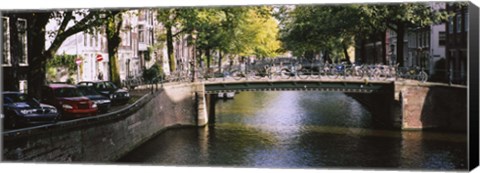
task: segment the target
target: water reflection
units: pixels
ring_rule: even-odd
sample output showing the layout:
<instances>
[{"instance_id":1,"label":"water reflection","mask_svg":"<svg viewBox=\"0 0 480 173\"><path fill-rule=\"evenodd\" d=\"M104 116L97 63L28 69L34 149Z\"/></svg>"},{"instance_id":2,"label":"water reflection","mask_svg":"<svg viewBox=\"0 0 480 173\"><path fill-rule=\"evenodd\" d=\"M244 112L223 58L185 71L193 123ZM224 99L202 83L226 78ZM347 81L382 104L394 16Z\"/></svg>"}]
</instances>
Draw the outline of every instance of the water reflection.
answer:
<instances>
[{"instance_id":1,"label":"water reflection","mask_svg":"<svg viewBox=\"0 0 480 173\"><path fill-rule=\"evenodd\" d=\"M119 162L167 165L229 166L279 168L346 168L426 169L447 170L466 169L466 134L461 134L409 131L404 132L371 128L372 116L360 104L351 98L341 93L299 92L245 92L236 95L234 100L219 100L216 105L216 124L205 128L191 128L168 130L135 150Z\"/></svg>"}]
</instances>

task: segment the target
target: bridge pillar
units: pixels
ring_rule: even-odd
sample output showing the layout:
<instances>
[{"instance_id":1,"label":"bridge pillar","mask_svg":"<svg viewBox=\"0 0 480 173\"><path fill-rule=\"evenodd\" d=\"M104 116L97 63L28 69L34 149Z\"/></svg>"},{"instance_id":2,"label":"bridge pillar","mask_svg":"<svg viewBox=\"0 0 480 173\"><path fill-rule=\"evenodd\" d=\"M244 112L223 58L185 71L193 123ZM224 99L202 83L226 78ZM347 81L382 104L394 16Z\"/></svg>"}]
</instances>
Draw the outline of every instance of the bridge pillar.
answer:
<instances>
[{"instance_id":1,"label":"bridge pillar","mask_svg":"<svg viewBox=\"0 0 480 173\"><path fill-rule=\"evenodd\" d=\"M206 105L208 109L207 112L210 125L211 123L215 123L215 115L216 117L215 109L215 105L217 98L217 94L207 94L206 97L206 101L207 105Z\"/></svg>"},{"instance_id":2,"label":"bridge pillar","mask_svg":"<svg viewBox=\"0 0 480 173\"><path fill-rule=\"evenodd\" d=\"M204 126L208 124L207 103L205 96L206 96L205 92L205 88L203 84L197 84L196 86L195 97L197 105L197 126Z\"/></svg>"}]
</instances>

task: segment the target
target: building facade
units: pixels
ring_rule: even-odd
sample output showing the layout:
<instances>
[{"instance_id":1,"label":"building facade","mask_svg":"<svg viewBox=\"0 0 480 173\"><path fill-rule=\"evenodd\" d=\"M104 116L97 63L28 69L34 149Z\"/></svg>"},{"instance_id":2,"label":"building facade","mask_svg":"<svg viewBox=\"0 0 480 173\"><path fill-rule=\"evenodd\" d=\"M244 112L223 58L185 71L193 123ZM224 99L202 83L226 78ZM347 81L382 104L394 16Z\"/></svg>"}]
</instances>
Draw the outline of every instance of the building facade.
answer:
<instances>
[{"instance_id":1,"label":"building facade","mask_svg":"<svg viewBox=\"0 0 480 173\"><path fill-rule=\"evenodd\" d=\"M3 13L1 18L2 18L1 24L2 26L1 30L2 36L2 55L3 81L9 81L7 82L2 82L4 91L14 91L27 92L27 86L28 82L27 77L27 72L29 67L28 56L28 42L27 35L29 31L27 29L27 19L19 17L19 16L13 13Z\"/></svg>"},{"instance_id":2,"label":"building facade","mask_svg":"<svg viewBox=\"0 0 480 173\"><path fill-rule=\"evenodd\" d=\"M408 31L407 36L407 40L406 44L407 49L405 54L405 66L414 67L421 67L429 74L429 78L433 81L441 81L446 82L445 77L447 70L445 66L446 57L445 54L445 23L438 23L426 27L420 28L413 28ZM428 6L429 5L433 11L445 10L446 3L440 2L429 2Z\"/></svg>"},{"instance_id":3,"label":"building facade","mask_svg":"<svg viewBox=\"0 0 480 173\"><path fill-rule=\"evenodd\" d=\"M447 67L449 71L447 77L454 83L466 84L467 75L467 45L468 27L469 29L468 20L469 16L468 9L468 5L462 5L458 3L447 3L446 7L447 11L453 13L454 15L450 17L446 26L446 47Z\"/></svg>"},{"instance_id":4,"label":"building facade","mask_svg":"<svg viewBox=\"0 0 480 173\"><path fill-rule=\"evenodd\" d=\"M123 19L120 34L121 41L118 50L118 61L120 80L123 81L141 77L144 69L153 65L157 60L160 55L155 49L156 39L157 36L155 30L158 24L155 18L156 15L154 10L144 9L138 10L130 10L122 14ZM102 27L92 32L81 32L73 35L66 39L57 52L58 55L65 54L78 56L81 60L79 64L79 70L75 78L76 82L81 81L110 80L109 73L108 42L104 28ZM55 30L58 26L55 21L51 21L48 26L48 30ZM56 77L56 81L65 81L67 77L63 76ZM47 44L52 41L47 38Z\"/></svg>"}]
</instances>

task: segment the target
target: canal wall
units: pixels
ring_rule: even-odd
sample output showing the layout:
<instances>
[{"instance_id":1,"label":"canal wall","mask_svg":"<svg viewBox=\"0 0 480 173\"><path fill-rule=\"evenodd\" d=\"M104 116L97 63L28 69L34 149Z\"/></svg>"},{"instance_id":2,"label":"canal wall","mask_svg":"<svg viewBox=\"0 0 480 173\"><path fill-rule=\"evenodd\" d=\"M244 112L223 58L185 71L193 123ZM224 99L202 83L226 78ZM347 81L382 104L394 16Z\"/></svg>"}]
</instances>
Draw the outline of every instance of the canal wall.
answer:
<instances>
[{"instance_id":1,"label":"canal wall","mask_svg":"<svg viewBox=\"0 0 480 173\"><path fill-rule=\"evenodd\" d=\"M406 130L417 129L441 129L453 131L458 131L467 132L467 118L468 114L467 110L467 91L466 87L456 86L434 85L418 85L398 84L396 89L402 112L402 129Z\"/></svg>"},{"instance_id":2,"label":"canal wall","mask_svg":"<svg viewBox=\"0 0 480 173\"><path fill-rule=\"evenodd\" d=\"M203 88L197 84L186 84L184 85L167 85L155 92L144 96L135 103L121 110L98 116L74 120L32 128L20 130L3 132L3 140L2 161L8 161L61 162L85 162L100 163L114 161L157 134L171 127L184 126L196 126L199 122L197 104L198 100L197 91Z\"/></svg>"}]
</instances>

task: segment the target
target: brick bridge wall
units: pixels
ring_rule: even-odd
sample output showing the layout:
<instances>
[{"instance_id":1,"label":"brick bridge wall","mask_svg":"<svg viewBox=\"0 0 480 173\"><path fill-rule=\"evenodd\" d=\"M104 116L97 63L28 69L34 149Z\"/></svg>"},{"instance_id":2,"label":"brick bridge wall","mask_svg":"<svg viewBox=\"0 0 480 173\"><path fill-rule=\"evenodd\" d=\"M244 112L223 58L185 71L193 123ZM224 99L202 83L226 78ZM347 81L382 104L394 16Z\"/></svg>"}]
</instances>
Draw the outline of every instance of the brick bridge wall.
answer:
<instances>
[{"instance_id":1,"label":"brick bridge wall","mask_svg":"<svg viewBox=\"0 0 480 173\"><path fill-rule=\"evenodd\" d=\"M468 114L467 110L467 90L465 87L457 86L433 85L426 84L422 85L396 84L396 93L398 93L398 100L400 104L402 112L402 129L423 129L434 128L466 132L467 128L467 118Z\"/></svg>"},{"instance_id":2,"label":"brick bridge wall","mask_svg":"<svg viewBox=\"0 0 480 173\"><path fill-rule=\"evenodd\" d=\"M394 85L384 87L381 91L368 94L349 93L348 95L358 101L371 112L375 122L383 126L399 128L406 130L439 129L453 131L460 131L465 132L467 129L467 89L463 86L451 86L440 84L428 83L395 82Z\"/></svg>"},{"instance_id":3,"label":"brick bridge wall","mask_svg":"<svg viewBox=\"0 0 480 173\"><path fill-rule=\"evenodd\" d=\"M144 103L139 103L128 111L122 111L117 114L113 111L111 115L93 117L89 119L81 119L63 123L3 134L3 161L38 161L43 162L47 161L58 162L93 162L98 163L114 161L155 135L170 127L181 126L195 126L198 122L195 93L199 86L187 85L166 86L158 92L150 95L145 98Z\"/></svg>"}]
</instances>

